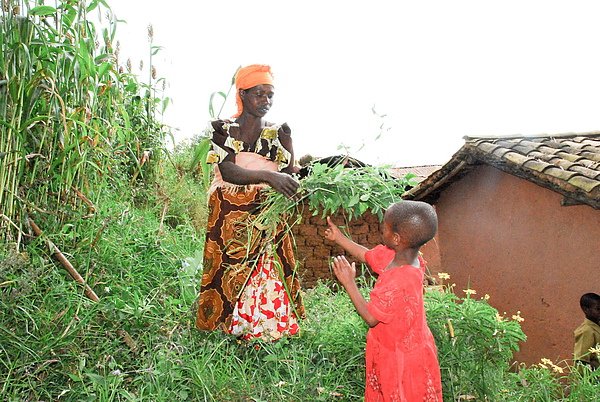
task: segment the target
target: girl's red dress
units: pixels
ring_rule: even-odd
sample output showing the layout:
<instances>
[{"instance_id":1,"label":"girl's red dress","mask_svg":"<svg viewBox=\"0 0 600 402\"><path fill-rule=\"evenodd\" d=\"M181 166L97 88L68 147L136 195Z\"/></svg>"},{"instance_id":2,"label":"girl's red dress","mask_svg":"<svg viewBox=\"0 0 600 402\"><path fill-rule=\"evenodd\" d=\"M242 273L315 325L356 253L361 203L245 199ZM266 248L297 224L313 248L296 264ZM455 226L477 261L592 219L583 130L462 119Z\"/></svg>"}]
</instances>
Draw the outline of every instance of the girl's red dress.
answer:
<instances>
[{"instance_id":1,"label":"girl's red dress","mask_svg":"<svg viewBox=\"0 0 600 402\"><path fill-rule=\"evenodd\" d=\"M405 265L385 270L394 256L394 250L380 244L366 253L366 261L370 268L379 275L376 283L370 294L368 310L380 322L368 330L366 346L366 374L365 401L370 402L405 401L409 402L424 401L442 401L442 394L440 372L434 339L426 321L423 299L423 282L425 262L419 257L420 267Z\"/></svg>"}]
</instances>

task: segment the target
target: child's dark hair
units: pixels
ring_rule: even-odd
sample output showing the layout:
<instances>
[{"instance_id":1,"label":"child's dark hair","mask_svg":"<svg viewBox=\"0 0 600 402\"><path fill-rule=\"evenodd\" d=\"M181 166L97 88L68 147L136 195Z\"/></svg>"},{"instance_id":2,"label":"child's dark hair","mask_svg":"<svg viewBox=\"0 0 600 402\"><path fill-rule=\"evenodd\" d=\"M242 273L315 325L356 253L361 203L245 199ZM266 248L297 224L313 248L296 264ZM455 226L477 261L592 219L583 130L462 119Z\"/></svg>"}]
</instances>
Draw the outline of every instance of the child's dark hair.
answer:
<instances>
[{"instance_id":1,"label":"child's dark hair","mask_svg":"<svg viewBox=\"0 0 600 402\"><path fill-rule=\"evenodd\" d=\"M592 307L598 303L600 303L600 295L599 295L595 293L586 293L581 296L580 301L580 306L582 310L586 310Z\"/></svg>"},{"instance_id":2,"label":"child's dark hair","mask_svg":"<svg viewBox=\"0 0 600 402\"><path fill-rule=\"evenodd\" d=\"M401 234L411 248L418 248L433 238L437 231L438 221L436 212L432 206L424 202L406 200L391 205L386 211L386 218L391 226L393 232Z\"/></svg>"}]
</instances>

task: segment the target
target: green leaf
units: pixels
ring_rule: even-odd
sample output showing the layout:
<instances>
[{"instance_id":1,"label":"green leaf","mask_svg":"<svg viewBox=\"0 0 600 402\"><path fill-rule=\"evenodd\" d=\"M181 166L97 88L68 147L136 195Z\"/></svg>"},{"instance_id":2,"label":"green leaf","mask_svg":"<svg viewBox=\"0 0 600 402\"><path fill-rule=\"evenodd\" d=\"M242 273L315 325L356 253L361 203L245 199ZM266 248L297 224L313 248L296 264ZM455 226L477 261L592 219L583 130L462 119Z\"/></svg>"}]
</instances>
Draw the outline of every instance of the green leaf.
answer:
<instances>
[{"instance_id":1,"label":"green leaf","mask_svg":"<svg viewBox=\"0 0 600 402\"><path fill-rule=\"evenodd\" d=\"M212 169L212 165L207 164L206 160L208 153L211 149L211 139L207 137L201 140L196 146L194 151L193 158L191 163L190 170L194 170L197 165L200 164L202 172L202 177L204 188L207 189L210 183Z\"/></svg>"},{"instance_id":2,"label":"green leaf","mask_svg":"<svg viewBox=\"0 0 600 402\"><path fill-rule=\"evenodd\" d=\"M49 6L38 6L33 8L28 12L32 15L39 16L46 16L50 15L55 14L57 10L53 7Z\"/></svg>"},{"instance_id":3,"label":"green leaf","mask_svg":"<svg viewBox=\"0 0 600 402\"><path fill-rule=\"evenodd\" d=\"M106 381L106 380L103 376L93 373L88 372L84 374L87 376L88 376L92 383L99 385L105 385Z\"/></svg>"},{"instance_id":4,"label":"green leaf","mask_svg":"<svg viewBox=\"0 0 600 402\"><path fill-rule=\"evenodd\" d=\"M368 204L364 203L359 203L358 206L359 212L359 216L363 214L367 211L369 207Z\"/></svg>"},{"instance_id":5,"label":"green leaf","mask_svg":"<svg viewBox=\"0 0 600 402\"><path fill-rule=\"evenodd\" d=\"M68 377L71 378L72 381L77 382L82 382L82 379L78 376L74 374L70 373L67 373Z\"/></svg>"},{"instance_id":6,"label":"green leaf","mask_svg":"<svg viewBox=\"0 0 600 402\"><path fill-rule=\"evenodd\" d=\"M171 98L169 97L165 97L162 102L162 105L161 112L164 113L169 105L171 101Z\"/></svg>"},{"instance_id":7,"label":"green leaf","mask_svg":"<svg viewBox=\"0 0 600 402\"><path fill-rule=\"evenodd\" d=\"M98 5L99 1L97 0L92 0L90 4L86 9L86 13L87 11L88 13L94 10Z\"/></svg>"},{"instance_id":8,"label":"green leaf","mask_svg":"<svg viewBox=\"0 0 600 402\"><path fill-rule=\"evenodd\" d=\"M222 97L223 98L223 102L225 102L226 98L226 94L224 92L218 91L220 92L213 92L210 97L209 102L209 114L211 118L216 118L214 110L215 110L213 103L214 103L214 97L218 95Z\"/></svg>"},{"instance_id":9,"label":"green leaf","mask_svg":"<svg viewBox=\"0 0 600 402\"><path fill-rule=\"evenodd\" d=\"M65 27L69 28L72 26L77 14L77 10L73 7L72 6L68 6L66 12L63 11L62 18L62 23L63 27Z\"/></svg>"},{"instance_id":10,"label":"green leaf","mask_svg":"<svg viewBox=\"0 0 600 402\"><path fill-rule=\"evenodd\" d=\"M101 64L98 70L98 78L100 78L110 69L111 65L111 63L107 62L105 62Z\"/></svg>"},{"instance_id":11,"label":"green leaf","mask_svg":"<svg viewBox=\"0 0 600 402\"><path fill-rule=\"evenodd\" d=\"M348 207L352 207L358 203L360 199L359 195L358 194L354 194L350 199L347 205Z\"/></svg>"}]
</instances>

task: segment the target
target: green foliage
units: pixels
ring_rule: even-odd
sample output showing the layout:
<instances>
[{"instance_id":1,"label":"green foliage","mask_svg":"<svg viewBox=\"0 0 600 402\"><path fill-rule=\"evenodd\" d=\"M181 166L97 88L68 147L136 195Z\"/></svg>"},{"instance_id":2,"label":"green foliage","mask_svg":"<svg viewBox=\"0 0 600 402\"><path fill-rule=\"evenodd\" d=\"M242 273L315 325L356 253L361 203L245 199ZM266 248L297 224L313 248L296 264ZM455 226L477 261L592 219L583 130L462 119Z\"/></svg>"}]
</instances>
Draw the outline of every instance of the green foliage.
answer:
<instances>
[{"instance_id":1,"label":"green foliage","mask_svg":"<svg viewBox=\"0 0 600 402\"><path fill-rule=\"evenodd\" d=\"M577 364L571 365L569 361L558 365L543 357L540 363L529 366L520 365L515 372L508 373L506 377L506 385L504 392L506 400L515 401L538 401L543 402L566 401L577 402L598 400L600 396L600 370L593 371L589 366Z\"/></svg>"},{"instance_id":2,"label":"green foliage","mask_svg":"<svg viewBox=\"0 0 600 402\"><path fill-rule=\"evenodd\" d=\"M382 219L384 210L391 204L400 200L407 186L412 183L412 176L407 176L401 179L393 179L386 167L378 167L368 166L360 168L345 168L340 164L333 167L317 163L311 166L311 174L305 178L301 180L301 194L305 194L308 204L314 215L320 212L322 217L332 214L338 211L343 211L350 220L360 216L368 210Z\"/></svg>"},{"instance_id":3,"label":"green foliage","mask_svg":"<svg viewBox=\"0 0 600 402\"><path fill-rule=\"evenodd\" d=\"M318 163L311 165L312 173L301 180L297 198L290 199L272 189L265 190L261 210L249 224L268 230L274 231L283 224L287 225L287 230L301 219L303 209L306 204L314 216L320 213L322 217L335 213L341 212L347 215L348 219L354 219L369 211L378 216L382 221L384 211L391 203L400 201L406 187L413 184L412 180L413 176L408 175L401 179L392 179L387 168L370 166L359 168L344 168L342 164L332 167Z\"/></svg>"},{"instance_id":4,"label":"green foliage","mask_svg":"<svg viewBox=\"0 0 600 402\"><path fill-rule=\"evenodd\" d=\"M157 173L156 179L159 201L163 205L164 223L173 227L191 223L198 233L204 233L207 216L207 177L210 178L210 172L197 171L198 165L188 163L194 157L196 146L183 142L176 146L174 150L166 154L169 163L165 163Z\"/></svg>"},{"instance_id":5,"label":"green foliage","mask_svg":"<svg viewBox=\"0 0 600 402\"><path fill-rule=\"evenodd\" d=\"M197 256L200 240L190 226L160 228L160 208L142 210L135 208L132 201L116 196L103 198L96 216L81 223L77 230L80 240L77 248L70 248L69 259L100 297L100 302L94 303L83 296L82 290L57 263L51 261L38 244L32 243L26 253L7 252L0 271L0 308L8 313L0 318L0 393L10 400L55 400L59 398L69 400L120 400L130 394L126 385L133 374L116 374L125 370L146 370L151 362L142 355L153 354L154 345L159 344L182 325L189 325L189 309L195 298L198 266L178 256ZM130 345L124 342L120 331L126 331L134 342ZM97 230L100 222L107 222L100 236Z\"/></svg>"},{"instance_id":6,"label":"green foliage","mask_svg":"<svg viewBox=\"0 0 600 402\"><path fill-rule=\"evenodd\" d=\"M336 284L322 283L304 293L307 317L301 324L301 335L273 343L259 341L247 343L219 332L207 333L195 331L193 304L197 295L202 259L202 240L186 219L175 219L182 224L161 226L162 204L150 202L140 209L120 188L99 198L97 215L80 222L75 233L69 227L52 238L68 247L70 260L101 298L96 304L85 297L82 290L47 253L41 243L32 242L24 253L0 246L0 332L0 392L6 400L182 401L191 400L224 401L311 401L360 400L364 391L364 354L366 326L356 313L346 293L338 291ZM497 312L484 299L460 298L447 291L431 291L425 295L428 320L437 342L446 401L473 395L479 400L530 401L542 396L567 398L549 368L535 367L518 374L509 372L508 364L522 333L516 320L497 319ZM570 383L571 400L593 400L597 392L597 373L585 374ZM362 281L361 290L367 296L373 282ZM449 335L448 320L453 323L454 337ZM172 198L180 197L185 193L175 192Z\"/></svg>"},{"instance_id":7,"label":"green foliage","mask_svg":"<svg viewBox=\"0 0 600 402\"><path fill-rule=\"evenodd\" d=\"M89 199L124 176L141 186L151 183L161 159L165 129L155 118L164 99L160 99L155 88L164 80L156 77L155 68L150 64L148 81L143 83L119 65L118 42L116 38L116 22L112 17L106 1L57 1L53 7L36 1L5 0L0 18L0 218L0 233L8 239L20 242L20 233L26 226L28 213L35 211L53 214L58 225L74 224L80 216L90 212ZM93 23L94 12L105 16L103 27ZM149 35L151 54L157 52Z\"/></svg>"},{"instance_id":8,"label":"green foliage","mask_svg":"<svg viewBox=\"0 0 600 402\"><path fill-rule=\"evenodd\" d=\"M209 187L212 176L212 172L213 166L206 162L208 154L212 146L211 139L207 136L202 136L195 141L195 145L193 147L193 152L189 169L191 171L200 170L200 175L204 189L207 191Z\"/></svg>"},{"instance_id":9,"label":"green foliage","mask_svg":"<svg viewBox=\"0 0 600 402\"><path fill-rule=\"evenodd\" d=\"M140 210L129 200L110 199L103 199L96 219L109 222L95 246L83 242L70 258L100 296L100 302L94 303L84 297L80 288L34 244L25 254L12 252L3 255L0 282L0 306L7 314L0 316L0 391L7 400L155 400L159 401L196 400L298 400L298 395L317 401L332 400L334 394L357 400L362 392L362 370L365 325L355 314L345 294L333 292L323 285L306 293L306 302L311 312L304 323L302 336L275 343L238 343L235 338L221 333L201 333L193 330L193 312L189 309L196 297L202 253L198 247L201 243L189 226L165 227L160 237L159 208ZM94 222L85 222L78 230L85 239L95 238ZM339 313L349 316L348 320L332 320ZM120 331L126 331L132 341L125 343Z\"/></svg>"},{"instance_id":10,"label":"green foliage","mask_svg":"<svg viewBox=\"0 0 600 402\"><path fill-rule=\"evenodd\" d=\"M548 368L534 365L530 367L520 366L517 373L509 373L507 379L508 385L505 390L505 397L510 400L519 401L529 401L550 402L564 400L563 390L561 385L553 374Z\"/></svg>"},{"instance_id":11,"label":"green foliage","mask_svg":"<svg viewBox=\"0 0 600 402\"><path fill-rule=\"evenodd\" d=\"M569 386L566 392L568 401L574 401L572 402L598 400L600 396L600 370L591 370L589 366L581 365L577 364L577 365L570 367L565 381L565 378L559 378L558 382L562 383L566 382Z\"/></svg>"},{"instance_id":12,"label":"green foliage","mask_svg":"<svg viewBox=\"0 0 600 402\"><path fill-rule=\"evenodd\" d=\"M508 371L513 352L518 350L518 344L526 338L517 320L508 320L500 316L497 311L484 298L479 300L471 298L469 293L463 300L448 289L444 291L429 291L425 298L428 322L436 340L442 375L445 400L455 400L470 395L481 401L485 396L490 400L499 400L504 385L503 380L504 374Z\"/></svg>"},{"instance_id":13,"label":"green foliage","mask_svg":"<svg viewBox=\"0 0 600 402\"><path fill-rule=\"evenodd\" d=\"M206 163L208 153L211 149L212 145L210 136L206 133L205 134L193 140L193 152L189 169L193 171L194 170L199 169L201 173L202 182L206 190L208 189L212 175L213 166ZM213 92L210 97L209 102L209 115L211 119L218 119L228 98L235 83L235 77L241 65L233 75L227 93L220 91ZM221 101L218 112L215 112L217 99Z\"/></svg>"}]
</instances>

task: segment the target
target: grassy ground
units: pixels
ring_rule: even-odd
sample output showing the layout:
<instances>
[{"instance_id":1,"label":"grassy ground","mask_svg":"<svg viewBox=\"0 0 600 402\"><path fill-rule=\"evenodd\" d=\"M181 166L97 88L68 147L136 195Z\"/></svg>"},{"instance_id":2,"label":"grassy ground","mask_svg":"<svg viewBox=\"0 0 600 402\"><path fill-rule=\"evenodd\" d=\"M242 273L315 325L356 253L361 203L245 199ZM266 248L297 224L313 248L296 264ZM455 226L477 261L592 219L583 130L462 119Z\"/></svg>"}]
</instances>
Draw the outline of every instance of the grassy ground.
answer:
<instances>
[{"instance_id":1,"label":"grassy ground","mask_svg":"<svg viewBox=\"0 0 600 402\"><path fill-rule=\"evenodd\" d=\"M166 217L161 225L162 205L159 201L151 208L136 208L133 201L118 201L110 198L102 201L97 216L81 222L77 228L66 228L58 235L49 236L86 279L100 299L97 303L87 299L82 290L48 254L43 241L33 241L25 252L17 253L5 244L0 256L0 310L5 312L0 319L0 392L6 400L168 400L298 400L300 394L310 400L328 400L333 397L358 398L362 393L362 366L365 326L355 315L347 299L323 285L307 292L306 300L309 316L304 322L302 336L272 344L245 344L220 333L201 333L193 328L193 304L195 300L201 260L202 238L191 223L168 226L165 221L181 221L175 217ZM333 319L341 314L350 317L346 320ZM104 228L98 237L98 227Z\"/></svg>"},{"instance_id":2,"label":"grassy ground","mask_svg":"<svg viewBox=\"0 0 600 402\"><path fill-rule=\"evenodd\" d=\"M345 292L337 292L335 284L321 284L305 292L307 319L302 322L302 335L274 343L243 343L221 333L203 333L193 329L194 305L201 272L203 198L201 192L189 190L190 184L173 174L157 189L140 189L134 194L116 189L96 198L97 212L93 217L47 231L48 236L63 252L99 296L99 302L92 302L51 256L43 239L30 240L25 251L17 254L12 244L0 245L0 393L6 401L360 401L364 390L364 353L366 326L356 314ZM510 373L509 360L522 333L516 321L496 317L498 312L483 299L459 298L448 292L436 292L427 295L428 316L439 350L445 400L533 401L592 400L599 395L597 374L570 388L570 398L549 368L533 367ZM41 215L35 219L44 230L53 225ZM366 294L371 284L365 282L362 287Z\"/></svg>"}]
</instances>

